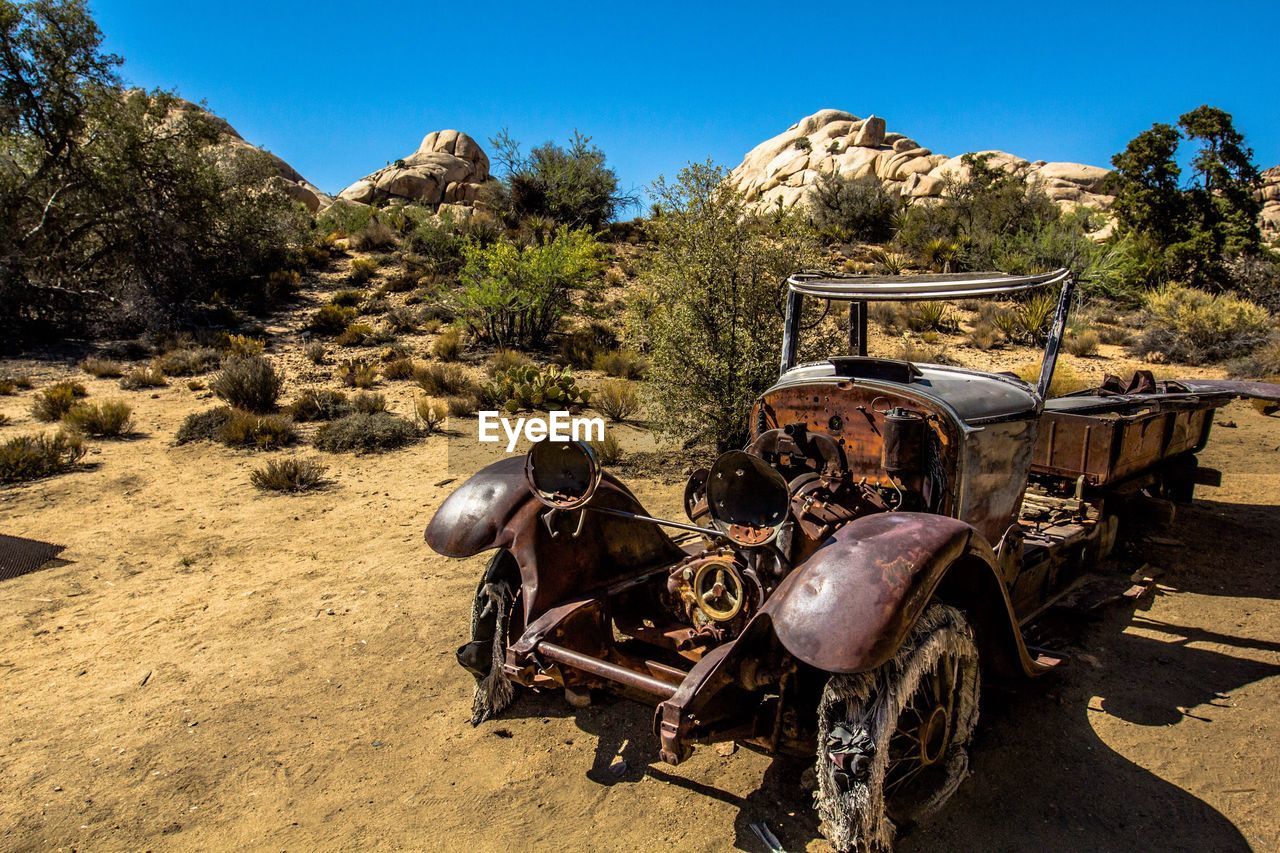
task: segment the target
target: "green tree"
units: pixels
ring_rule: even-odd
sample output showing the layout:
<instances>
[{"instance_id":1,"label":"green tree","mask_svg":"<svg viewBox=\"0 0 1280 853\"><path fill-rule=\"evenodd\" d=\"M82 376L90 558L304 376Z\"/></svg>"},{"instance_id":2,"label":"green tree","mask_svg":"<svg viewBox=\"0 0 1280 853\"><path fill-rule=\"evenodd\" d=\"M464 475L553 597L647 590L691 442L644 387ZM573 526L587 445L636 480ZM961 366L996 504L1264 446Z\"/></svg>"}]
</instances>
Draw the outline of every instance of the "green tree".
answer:
<instances>
[{"instance_id":1,"label":"green tree","mask_svg":"<svg viewBox=\"0 0 1280 853\"><path fill-rule=\"evenodd\" d=\"M776 379L782 332L778 286L785 275L814 264L818 256L815 238L796 217L785 215L757 218L748 214L742 195L725 181L726 171L707 162L686 166L673 183L659 177L650 191L661 213L650 222L658 249L642 280L647 292L637 301L647 315L632 325L647 325L651 362L647 391L651 399L650 413L661 430L680 439L711 442L721 450L740 444L746 436L747 414L757 395Z\"/></svg>"},{"instance_id":2,"label":"green tree","mask_svg":"<svg viewBox=\"0 0 1280 853\"><path fill-rule=\"evenodd\" d=\"M1167 245L1186 238L1186 202L1179 185L1181 170L1175 159L1179 141L1178 130L1167 124L1157 123L1129 142L1124 151L1113 156L1115 195L1114 209L1118 223L1125 230L1143 232Z\"/></svg>"},{"instance_id":3,"label":"green tree","mask_svg":"<svg viewBox=\"0 0 1280 853\"><path fill-rule=\"evenodd\" d=\"M1213 232L1215 245L1230 255L1257 250L1262 243L1257 219L1262 205L1256 195L1261 179L1259 171L1252 161L1253 152L1245 143L1244 137L1235 129L1231 115L1220 109L1203 105L1179 117L1179 126L1187 139L1199 146L1191 161L1198 181L1191 193L1206 228Z\"/></svg>"},{"instance_id":4,"label":"green tree","mask_svg":"<svg viewBox=\"0 0 1280 853\"><path fill-rule=\"evenodd\" d=\"M622 208L634 202L632 197L619 192L616 173L607 166L605 153L591 142L591 138L575 131L567 147L549 141L533 149L527 157L519 145L505 129L490 141L495 151L495 158L505 175L495 190L498 196L489 200L513 223L530 216L546 217L572 228L601 229Z\"/></svg>"},{"instance_id":5,"label":"green tree","mask_svg":"<svg viewBox=\"0 0 1280 853\"><path fill-rule=\"evenodd\" d=\"M811 203L812 216L815 227L826 236L841 240L856 240L875 243L885 242L893 236L894 222L902 207L901 198L887 190L881 181L873 175L850 177L833 170L821 174L815 183Z\"/></svg>"},{"instance_id":6,"label":"green tree","mask_svg":"<svg viewBox=\"0 0 1280 853\"><path fill-rule=\"evenodd\" d=\"M122 91L115 71L121 60L101 52L101 35L81 0L38 0L21 4L0 0L0 234L0 331L10 340L167 326L189 320L217 294L250 307L261 307L269 273L283 265L307 230L301 209L268 183L275 170L267 154L218 146L224 128L215 118L165 92Z\"/></svg>"}]
</instances>

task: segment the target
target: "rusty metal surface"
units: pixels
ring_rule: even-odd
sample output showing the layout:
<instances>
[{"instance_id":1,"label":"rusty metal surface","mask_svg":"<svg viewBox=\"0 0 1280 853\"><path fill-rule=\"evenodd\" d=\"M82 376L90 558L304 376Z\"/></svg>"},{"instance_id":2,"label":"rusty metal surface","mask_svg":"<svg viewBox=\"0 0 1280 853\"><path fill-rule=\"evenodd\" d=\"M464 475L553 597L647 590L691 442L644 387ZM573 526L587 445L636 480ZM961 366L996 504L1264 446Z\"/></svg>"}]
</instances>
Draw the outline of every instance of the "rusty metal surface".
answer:
<instances>
[{"instance_id":1,"label":"rusty metal surface","mask_svg":"<svg viewBox=\"0 0 1280 853\"><path fill-rule=\"evenodd\" d=\"M1082 475L1091 486L1105 486L1142 473L1169 459L1202 449L1209 437L1214 408L1221 403L1181 401L1173 406L1148 405L1133 412L1125 402L1126 411L1083 414L1059 411L1045 412L1032 459L1032 472L1073 479Z\"/></svg>"},{"instance_id":2,"label":"rusty metal surface","mask_svg":"<svg viewBox=\"0 0 1280 853\"><path fill-rule=\"evenodd\" d=\"M989 424L967 436L963 450L964 460L956 515L972 526L989 542L998 542L1006 530L1015 523L1025 489L1032 460L1032 451L1040 422L1038 418Z\"/></svg>"},{"instance_id":3,"label":"rusty metal surface","mask_svg":"<svg viewBox=\"0 0 1280 853\"><path fill-rule=\"evenodd\" d=\"M779 640L791 654L808 664L828 672L857 672L880 665L894 653L922 610L946 569L967 551L974 530L958 520L922 513L881 513L854 520L840 529L804 564L789 574L760 611L769 617Z\"/></svg>"},{"instance_id":4,"label":"rusty metal surface","mask_svg":"<svg viewBox=\"0 0 1280 853\"><path fill-rule=\"evenodd\" d=\"M425 541L436 552L448 557L468 557L498 545L501 532L516 511L532 498L524 475L525 463L523 457L508 457L486 466L460 486L443 502L425 529Z\"/></svg>"}]
</instances>

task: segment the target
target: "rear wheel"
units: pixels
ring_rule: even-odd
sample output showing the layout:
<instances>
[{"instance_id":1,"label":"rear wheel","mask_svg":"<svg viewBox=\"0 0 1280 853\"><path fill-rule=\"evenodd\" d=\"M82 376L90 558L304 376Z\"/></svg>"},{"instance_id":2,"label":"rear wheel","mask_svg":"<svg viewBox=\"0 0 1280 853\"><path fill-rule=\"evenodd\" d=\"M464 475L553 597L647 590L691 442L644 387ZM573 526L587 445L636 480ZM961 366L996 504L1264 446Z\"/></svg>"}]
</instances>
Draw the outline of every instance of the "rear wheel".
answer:
<instances>
[{"instance_id":1,"label":"rear wheel","mask_svg":"<svg viewBox=\"0 0 1280 853\"><path fill-rule=\"evenodd\" d=\"M477 682L473 698L472 724L476 725L506 710L515 700L515 685L503 674L503 665L513 620L519 618L520 584L518 568L510 552L501 549L493 557L479 583L473 604L471 622L471 641L458 649L456 654L459 664L472 673Z\"/></svg>"},{"instance_id":2,"label":"rear wheel","mask_svg":"<svg viewBox=\"0 0 1280 853\"><path fill-rule=\"evenodd\" d=\"M823 692L818 712L817 807L826 836L839 851L882 851L891 849L896 831L931 815L944 804L967 774L969 746L978 715L979 687L978 654L971 629L960 610L936 602L928 607L895 657L874 672L831 676Z\"/></svg>"}]
</instances>

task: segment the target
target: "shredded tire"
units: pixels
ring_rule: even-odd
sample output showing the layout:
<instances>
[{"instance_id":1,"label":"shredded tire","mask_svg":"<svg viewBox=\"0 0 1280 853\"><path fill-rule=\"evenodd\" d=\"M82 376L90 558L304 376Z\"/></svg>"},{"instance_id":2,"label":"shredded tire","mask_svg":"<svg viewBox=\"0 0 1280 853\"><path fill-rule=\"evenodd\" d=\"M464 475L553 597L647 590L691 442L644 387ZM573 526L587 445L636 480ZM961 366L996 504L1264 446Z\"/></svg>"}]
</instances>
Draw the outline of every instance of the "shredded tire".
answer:
<instances>
[{"instance_id":1,"label":"shredded tire","mask_svg":"<svg viewBox=\"0 0 1280 853\"><path fill-rule=\"evenodd\" d=\"M471 724L475 726L502 713L514 702L516 695L515 686L505 675L503 669L509 632L509 621L516 597L511 583L499 570L504 553L500 552L489 565L479 585L473 604L470 629L473 641L489 634L489 619L492 626L492 656L489 671L484 677L478 677L473 697Z\"/></svg>"},{"instance_id":2,"label":"shredded tire","mask_svg":"<svg viewBox=\"0 0 1280 853\"><path fill-rule=\"evenodd\" d=\"M884 789L889 760L889 742L897 728L900 715L926 675L944 653L958 662L958 693L954 724L946 753L939 765L946 773L923 801L914 804L907 815L898 815L899 823L910 824L927 818L941 808L968 774L968 749L978 717L979 679L977 649L970 626L958 609L936 603L929 606L893 659L873 672L831 675L818 706L817 807L824 833L836 850L878 853L891 850L899 827L890 816ZM833 746L853 755L844 761L852 770L839 777Z\"/></svg>"}]
</instances>

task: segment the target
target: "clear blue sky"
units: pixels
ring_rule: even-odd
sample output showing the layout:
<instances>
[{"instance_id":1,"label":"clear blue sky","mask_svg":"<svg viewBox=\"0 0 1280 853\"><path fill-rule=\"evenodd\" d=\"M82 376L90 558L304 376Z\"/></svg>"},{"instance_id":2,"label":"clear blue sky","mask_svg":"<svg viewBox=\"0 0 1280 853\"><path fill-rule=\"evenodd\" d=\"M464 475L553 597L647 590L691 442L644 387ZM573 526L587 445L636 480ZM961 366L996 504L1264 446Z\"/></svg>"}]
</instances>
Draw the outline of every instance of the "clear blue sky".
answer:
<instances>
[{"instance_id":1,"label":"clear blue sky","mask_svg":"<svg viewBox=\"0 0 1280 853\"><path fill-rule=\"evenodd\" d=\"M566 137L576 128L595 137L627 188L641 189L660 174L672 174L689 160L711 159L732 167L755 144L822 107L885 116L890 130L906 133L941 154L998 147L1030 159L1065 160L1104 165L1135 133L1206 102L1231 111L1263 168L1280 163L1280 94L1274 72L1280 29L1280 2L986 2L967 9L959 3L650 3L314 2L196 3L90 0L110 50L125 56L124 76L135 85L170 88L226 117L247 139L280 155L322 189L333 191L415 149L425 132L450 127L468 132L483 144L504 126L527 145Z\"/></svg>"}]
</instances>

